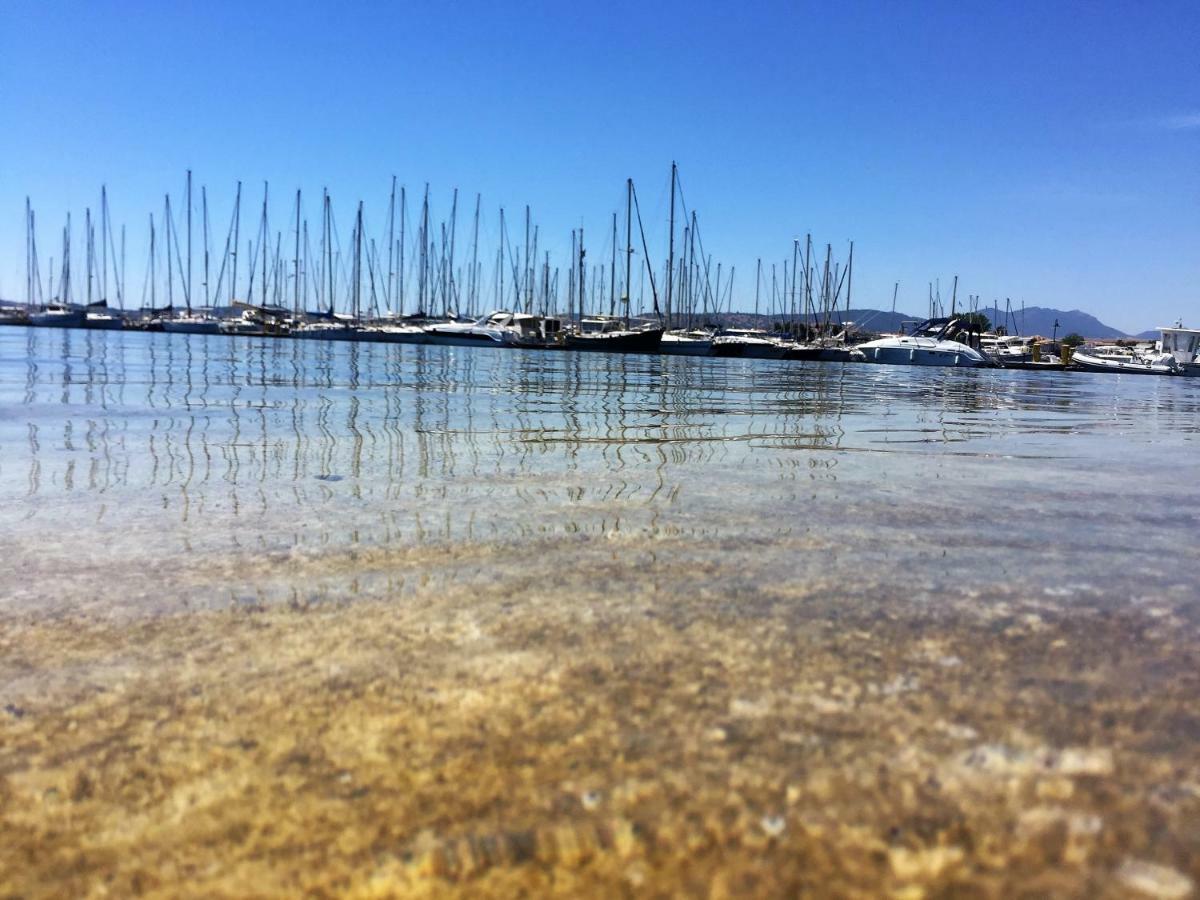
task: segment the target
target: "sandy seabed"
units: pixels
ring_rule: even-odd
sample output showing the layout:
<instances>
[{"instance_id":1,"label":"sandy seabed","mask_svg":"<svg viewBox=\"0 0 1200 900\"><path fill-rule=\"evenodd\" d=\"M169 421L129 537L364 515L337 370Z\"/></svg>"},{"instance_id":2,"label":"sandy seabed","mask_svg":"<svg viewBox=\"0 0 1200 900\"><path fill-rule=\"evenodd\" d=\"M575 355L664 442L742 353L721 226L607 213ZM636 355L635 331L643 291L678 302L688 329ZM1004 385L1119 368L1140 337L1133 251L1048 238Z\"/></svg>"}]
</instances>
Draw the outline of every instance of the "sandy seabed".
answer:
<instances>
[{"instance_id":1,"label":"sandy seabed","mask_svg":"<svg viewBox=\"0 0 1200 900\"><path fill-rule=\"evenodd\" d=\"M812 541L730 544L634 536L392 551L386 549L264 561L255 580L292 585L285 599L148 615L111 614L99 605L48 614L10 609L0 621L0 894L7 896L779 896L1186 897L1200 878L1200 646L1193 597L1183 588L1140 594L1135 584L1033 591L948 582L932 592L883 573L848 578L848 563L823 567Z\"/></svg>"}]
</instances>

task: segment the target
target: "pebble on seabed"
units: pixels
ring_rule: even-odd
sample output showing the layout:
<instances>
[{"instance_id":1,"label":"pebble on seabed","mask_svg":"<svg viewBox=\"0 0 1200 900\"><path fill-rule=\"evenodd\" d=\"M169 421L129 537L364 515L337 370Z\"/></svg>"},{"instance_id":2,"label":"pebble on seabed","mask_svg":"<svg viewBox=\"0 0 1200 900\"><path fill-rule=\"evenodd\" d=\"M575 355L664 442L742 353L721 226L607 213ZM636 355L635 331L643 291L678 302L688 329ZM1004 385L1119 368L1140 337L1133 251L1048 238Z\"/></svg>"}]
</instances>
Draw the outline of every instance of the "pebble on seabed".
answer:
<instances>
[{"instance_id":1,"label":"pebble on seabed","mask_svg":"<svg viewBox=\"0 0 1200 900\"><path fill-rule=\"evenodd\" d=\"M1181 900L1192 895L1194 888L1193 880L1173 868L1142 860L1128 859L1116 870L1116 877L1122 885L1145 896L1167 900Z\"/></svg>"}]
</instances>

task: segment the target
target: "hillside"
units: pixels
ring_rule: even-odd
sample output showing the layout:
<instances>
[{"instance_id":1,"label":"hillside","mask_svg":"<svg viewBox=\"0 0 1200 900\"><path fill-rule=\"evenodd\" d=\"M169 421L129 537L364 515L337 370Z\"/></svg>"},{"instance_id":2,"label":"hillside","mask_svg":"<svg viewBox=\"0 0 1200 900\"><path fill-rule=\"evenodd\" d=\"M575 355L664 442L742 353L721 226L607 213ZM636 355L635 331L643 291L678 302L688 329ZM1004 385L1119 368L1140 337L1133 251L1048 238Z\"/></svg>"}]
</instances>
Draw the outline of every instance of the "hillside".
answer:
<instances>
[{"instance_id":1,"label":"hillside","mask_svg":"<svg viewBox=\"0 0 1200 900\"><path fill-rule=\"evenodd\" d=\"M1086 338L1112 339L1125 337L1124 332L1103 323L1090 314L1077 310L1068 311L1039 307L1028 307L1023 311L1017 309L1007 321L1009 332L1030 335L1034 334L1049 337L1056 333L1055 322L1058 321L1057 336L1061 337L1075 332ZM840 312L840 320L851 320L859 329L877 332L897 332L902 324L925 320L926 315L863 308ZM729 325L770 328L780 317L774 316L733 313L710 317L714 321ZM1005 324L1002 309L999 321L993 322L993 326ZM995 312L990 309L980 310L991 319Z\"/></svg>"}]
</instances>

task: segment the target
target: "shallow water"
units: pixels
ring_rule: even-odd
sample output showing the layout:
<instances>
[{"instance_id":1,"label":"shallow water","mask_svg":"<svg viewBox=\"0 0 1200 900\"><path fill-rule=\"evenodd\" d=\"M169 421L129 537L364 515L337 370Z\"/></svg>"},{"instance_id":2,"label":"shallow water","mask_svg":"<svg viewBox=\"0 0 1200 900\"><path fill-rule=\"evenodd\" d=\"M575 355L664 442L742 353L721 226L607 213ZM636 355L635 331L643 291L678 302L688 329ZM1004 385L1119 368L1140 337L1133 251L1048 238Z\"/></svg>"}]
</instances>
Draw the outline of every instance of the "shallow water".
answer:
<instances>
[{"instance_id":1,"label":"shallow water","mask_svg":"<svg viewBox=\"0 0 1200 900\"><path fill-rule=\"evenodd\" d=\"M40 330L0 328L0 527L9 564L0 574L4 701L11 709L0 793L16 805L4 828L30 874L6 884L23 892L89 891L101 877L173 893L183 875L163 869L195 835L178 829L183 781L212 833L187 872L236 858L265 890L448 891L710 889L758 893L836 885L838 892L966 889L1071 894L1107 885L1190 885L1200 847L1185 821L1200 810L1194 695L1200 591L1200 380L285 341L178 335ZM82 856L59 876L32 860L46 846ZM268 841L253 810L291 817ZM473 781L448 794L435 785L453 770ZM228 740L254 743L231 762ZM413 761L397 784L396 755Z\"/></svg>"},{"instance_id":2,"label":"shallow water","mask_svg":"<svg viewBox=\"0 0 1200 900\"><path fill-rule=\"evenodd\" d=\"M911 534L910 555L957 543L968 521L993 575L1005 560L991 549L1018 541L1045 554L1085 527L1089 542L1148 553L1188 550L1199 519L1200 384L1187 380L632 356L592 356L544 352L486 353L474 349L277 341L10 328L0 331L0 525L27 564L49 559L74 571L173 559L191 572L238 554L542 540L572 536L701 535L734 543L816 533L847 551L870 551L898 527ZM65 601L57 581L51 591L20 585L31 604ZM1010 553L1004 570L1029 564Z\"/></svg>"}]
</instances>

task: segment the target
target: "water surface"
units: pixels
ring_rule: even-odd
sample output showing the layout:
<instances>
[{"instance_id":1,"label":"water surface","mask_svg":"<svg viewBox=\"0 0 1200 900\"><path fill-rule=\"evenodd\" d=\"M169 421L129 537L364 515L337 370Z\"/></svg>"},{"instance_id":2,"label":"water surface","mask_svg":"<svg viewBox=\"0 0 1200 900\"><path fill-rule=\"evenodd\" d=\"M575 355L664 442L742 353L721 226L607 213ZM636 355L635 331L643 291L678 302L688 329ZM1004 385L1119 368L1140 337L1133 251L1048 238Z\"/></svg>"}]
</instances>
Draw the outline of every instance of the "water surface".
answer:
<instances>
[{"instance_id":1,"label":"water surface","mask_svg":"<svg viewBox=\"0 0 1200 900\"><path fill-rule=\"evenodd\" d=\"M0 527L9 564L0 574L6 747L0 759L9 863L24 862L6 886L25 893L88 892L99 884L218 893L237 869L268 892L707 891L1030 891L1048 895L1189 887L1200 851L1187 819L1200 813L1196 696L1200 506L1200 380L360 344L0 328Z\"/></svg>"}]
</instances>

